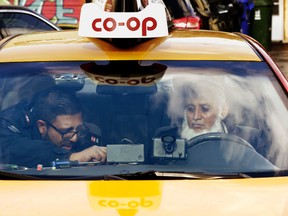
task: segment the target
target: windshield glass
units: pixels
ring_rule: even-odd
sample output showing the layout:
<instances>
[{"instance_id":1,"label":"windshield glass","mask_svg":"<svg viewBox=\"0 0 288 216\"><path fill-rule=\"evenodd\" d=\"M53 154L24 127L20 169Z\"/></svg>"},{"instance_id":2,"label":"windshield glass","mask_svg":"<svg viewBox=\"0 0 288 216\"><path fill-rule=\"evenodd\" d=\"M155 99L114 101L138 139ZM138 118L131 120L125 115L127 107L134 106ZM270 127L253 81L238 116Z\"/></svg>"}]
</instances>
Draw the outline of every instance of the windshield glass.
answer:
<instances>
[{"instance_id":1,"label":"windshield glass","mask_svg":"<svg viewBox=\"0 0 288 216\"><path fill-rule=\"evenodd\" d=\"M184 61L170 61L109 61L81 62L42 62L1 64L0 90L0 162L3 170L24 174L51 175L83 176L106 175L125 173L145 172L149 170L179 172L213 172L217 173L254 172L285 170L288 166L287 144L288 122L282 120L287 118L287 95L265 63L259 62ZM68 92L76 96L76 104L66 104L63 98L51 106L55 98L46 95L51 89ZM98 152L98 157L87 159L75 154L97 146L106 150ZM64 110L66 105L70 111Z\"/></svg>"}]
</instances>

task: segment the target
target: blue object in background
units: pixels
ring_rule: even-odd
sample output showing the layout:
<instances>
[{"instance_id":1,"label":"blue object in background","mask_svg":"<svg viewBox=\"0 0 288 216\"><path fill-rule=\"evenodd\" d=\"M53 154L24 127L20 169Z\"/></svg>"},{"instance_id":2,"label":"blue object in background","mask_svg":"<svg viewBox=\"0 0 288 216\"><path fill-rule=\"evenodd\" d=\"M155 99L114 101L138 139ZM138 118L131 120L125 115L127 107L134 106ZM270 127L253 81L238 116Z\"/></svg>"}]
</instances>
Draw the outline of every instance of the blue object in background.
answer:
<instances>
[{"instance_id":1,"label":"blue object in background","mask_svg":"<svg viewBox=\"0 0 288 216\"><path fill-rule=\"evenodd\" d=\"M252 11L254 8L254 1L252 0L239 0L239 2L242 7L243 13L241 15L241 32L245 34L249 35L250 31L249 30L250 26L250 22Z\"/></svg>"}]
</instances>

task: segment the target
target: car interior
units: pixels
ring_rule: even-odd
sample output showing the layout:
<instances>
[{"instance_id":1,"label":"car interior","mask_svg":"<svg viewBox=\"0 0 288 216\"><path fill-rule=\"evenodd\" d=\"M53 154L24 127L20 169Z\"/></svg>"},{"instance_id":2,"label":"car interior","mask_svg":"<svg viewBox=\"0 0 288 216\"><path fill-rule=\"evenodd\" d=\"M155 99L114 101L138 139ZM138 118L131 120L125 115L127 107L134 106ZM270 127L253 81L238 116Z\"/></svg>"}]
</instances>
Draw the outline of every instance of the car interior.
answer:
<instances>
[{"instance_id":1,"label":"car interior","mask_svg":"<svg viewBox=\"0 0 288 216\"><path fill-rule=\"evenodd\" d=\"M62 72L42 72L34 74L19 75L8 76L7 79L0 78L1 96L1 110L4 110L21 102L31 100L32 96L38 91L55 86L74 92L75 92L83 108L84 121L96 125L102 132L96 132L102 134L102 145L144 145L144 153L145 163L153 163L158 160L155 156L154 147L158 142L156 138L161 138L167 135L177 137L179 131L175 130L175 125L180 124L183 119L182 109L175 110L174 116L168 111L173 107L179 107L177 101L172 101L171 97L173 90L173 86L171 86L171 77L166 78L148 85L116 85L96 82L84 73L80 72L75 73L71 71L65 73L66 68L62 68ZM273 132L268 120L264 118L270 105L268 106L264 96L257 95L257 93L250 91L247 84L245 93L241 95L238 88L227 98L232 101L230 105L231 111L225 120L226 125L238 123L239 125L257 129L264 140L268 142L273 141ZM213 158L213 153L218 152L212 144L218 142L218 151L222 151L223 147L223 143L232 143L233 148L228 148L224 151L231 151L236 148L244 148L251 152L255 151L253 145L248 145L236 138L226 137L219 137L214 134L212 138L206 137L200 139L202 143L207 144L195 145L188 142L189 150L189 154L194 155L192 160L180 160L176 163L183 164L201 164L200 162L196 163L195 159L201 157L206 152L208 158ZM226 163L228 158L222 158L220 163L217 157L213 163L203 164L200 166L217 166L217 159L220 164ZM252 105L239 102L242 101L256 100L257 97L257 102ZM233 166L239 166L241 157L234 161ZM271 155L270 161L275 163L275 155ZM175 141L181 144L181 139ZM257 113L253 109L257 106ZM240 142L242 145L235 145ZM256 164L255 167L262 167ZM259 158L264 157L259 154ZM254 159L249 156L250 160ZM238 94L237 98L234 94Z\"/></svg>"}]
</instances>

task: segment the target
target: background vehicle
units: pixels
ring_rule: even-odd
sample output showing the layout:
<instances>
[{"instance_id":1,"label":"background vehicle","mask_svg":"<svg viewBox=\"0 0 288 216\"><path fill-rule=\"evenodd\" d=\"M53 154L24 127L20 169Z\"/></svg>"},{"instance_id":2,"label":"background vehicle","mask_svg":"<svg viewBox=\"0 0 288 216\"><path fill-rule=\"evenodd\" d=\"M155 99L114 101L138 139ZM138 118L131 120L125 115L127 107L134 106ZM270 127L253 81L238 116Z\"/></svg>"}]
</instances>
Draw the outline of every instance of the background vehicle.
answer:
<instances>
[{"instance_id":1,"label":"background vehicle","mask_svg":"<svg viewBox=\"0 0 288 216\"><path fill-rule=\"evenodd\" d=\"M229 215L288 215L288 164L287 160L288 104L287 92L288 84L282 73L260 44L249 36L237 33L168 28L164 6L152 4L140 12L116 17L111 13L102 13L98 6L88 4L83 7L84 30L80 22L79 31L60 31L21 35L4 39L0 44L0 108L2 117L12 117L2 114L11 108L18 110L19 106L24 104L23 121L27 121L26 117L33 114L33 97L37 92L54 87L65 89L78 97L84 112L84 121L98 126L101 130L101 145L107 146L107 159L106 163L83 164L72 161L58 161L57 157L46 166L37 163L35 151L31 157L23 157L22 150L17 157L24 160L17 164L9 163L8 150L13 137L8 137L8 144L0 137L1 180L0 187L0 213L20 214L24 212L30 215L134 215ZM202 94L206 97L221 90L221 101L226 101L229 108L218 113L227 127L227 131L208 131L188 139L183 137L179 130L187 120L187 110L193 111L193 106L187 103L187 98L196 92L189 89L205 81L209 82ZM109 22L113 19L126 23L137 19L141 24L150 17L149 28L139 27L138 31L130 25L122 25L113 32L104 24L107 17ZM30 168L24 163L28 160L36 161ZM86 25L93 20L104 25ZM159 16L151 18L153 10L157 11ZM8 130L16 131L12 124L8 124ZM236 135L230 131L244 131L245 133ZM210 108L204 104L203 112ZM17 138L26 139L21 133ZM164 25L168 31L163 33ZM262 142L257 142L255 138L259 138ZM121 27L120 33L115 31ZM15 145L22 144L19 140ZM91 10L96 13L87 13Z\"/></svg>"},{"instance_id":2,"label":"background vehicle","mask_svg":"<svg viewBox=\"0 0 288 216\"><path fill-rule=\"evenodd\" d=\"M39 31L43 31L60 30L60 28L55 25L48 20L48 19L37 13L25 7L9 5L0 5L0 39L2 39L8 36L12 35L29 33Z\"/></svg>"},{"instance_id":3,"label":"background vehicle","mask_svg":"<svg viewBox=\"0 0 288 216\"><path fill-rule=\"evenodd\" d=\"M171 0L164 0L164 2L171 15L173 19L174 26L178 28L179 28L200 29L201 25L201 20L199 16L197 16L192 5L190 1L186 0L175 1Z\"/></svg>"}]
</instances>

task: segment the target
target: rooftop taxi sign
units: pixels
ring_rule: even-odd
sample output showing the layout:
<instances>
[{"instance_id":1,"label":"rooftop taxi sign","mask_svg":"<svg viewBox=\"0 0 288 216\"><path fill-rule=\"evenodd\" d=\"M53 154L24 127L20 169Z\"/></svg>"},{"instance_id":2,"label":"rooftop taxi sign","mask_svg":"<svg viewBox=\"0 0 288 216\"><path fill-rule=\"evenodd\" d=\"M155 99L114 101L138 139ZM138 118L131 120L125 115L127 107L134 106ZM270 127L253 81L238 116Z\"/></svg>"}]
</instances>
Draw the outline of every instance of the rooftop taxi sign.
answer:
<instances>
[{"instance_id":1,"label":"rooftop taxi sign","mask_svg":"<svg viewBox=\"0 0 288 216\"><path fill-rule=\"evenodd\" d=\"M85 37L108 38L128 38L159 37L168 36L168 28L165 9L164 5L160 3L151 3L145 7L142 11L136 12L108 12L104 11L95 3L87 3L82 6L79 25L79 35Z\"/></svg>"}]
</instances>

